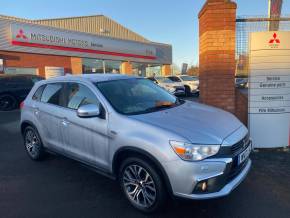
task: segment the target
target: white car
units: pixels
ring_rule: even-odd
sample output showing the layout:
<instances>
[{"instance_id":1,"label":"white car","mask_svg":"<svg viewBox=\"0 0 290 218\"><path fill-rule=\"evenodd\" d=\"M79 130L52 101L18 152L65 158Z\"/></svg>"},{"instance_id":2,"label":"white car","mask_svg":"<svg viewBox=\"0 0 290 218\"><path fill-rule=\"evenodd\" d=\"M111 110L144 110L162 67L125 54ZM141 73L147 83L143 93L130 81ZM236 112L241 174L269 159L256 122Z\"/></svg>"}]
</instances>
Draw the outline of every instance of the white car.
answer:
<instances>
[{"instance_id":1,"label":"white car","mask_svg":"<svg viewBox=\"0 0 290 218\"><path fill-rule=\"evenodd\" d=\"M177 95L185 95L185 88L183 84L184 83L178 82L174 82L168 78L167 77L163 77L160 76L156 77L150 77L146 78L151 80L172 94Z\"/></svg>"},{"instance_id":2,"label":"white car","mask_svg":"<svg viewBox=\"0 0 290 218\"><path fill-rule=\"evenodd\" d=\"M178 82L183 84L185 88L185 93L187 96L191 96L189 95L199 93L199 81L198 77L191 76L185 75L178 75L174 76L170 76L166 77L168 78L174 82Z\"/></svg>"}]
</instances>

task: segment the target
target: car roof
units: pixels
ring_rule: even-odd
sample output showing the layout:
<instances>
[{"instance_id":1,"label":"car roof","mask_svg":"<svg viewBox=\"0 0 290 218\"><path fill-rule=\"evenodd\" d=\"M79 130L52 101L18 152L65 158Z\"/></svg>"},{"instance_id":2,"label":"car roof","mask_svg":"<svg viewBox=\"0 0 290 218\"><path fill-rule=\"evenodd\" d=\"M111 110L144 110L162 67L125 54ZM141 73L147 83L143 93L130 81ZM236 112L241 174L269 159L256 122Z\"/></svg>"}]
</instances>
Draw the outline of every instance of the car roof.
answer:
<instances>
[{"instance_id":1,"label":"car roof","mask_svg":"<svg viewBox=\"0 0 290 218\"><path fill-rule=\"evenodd\" d=\"M99 82L108 81L125 79L136 78L141 78L141 77L125 75L121 74L113 74L110 73L106 74L86 74L72 75L68 75L57 77L47 79L46 81L50 82L62 80L63 81L84 81Z\"/></svg>"}]
</instances>

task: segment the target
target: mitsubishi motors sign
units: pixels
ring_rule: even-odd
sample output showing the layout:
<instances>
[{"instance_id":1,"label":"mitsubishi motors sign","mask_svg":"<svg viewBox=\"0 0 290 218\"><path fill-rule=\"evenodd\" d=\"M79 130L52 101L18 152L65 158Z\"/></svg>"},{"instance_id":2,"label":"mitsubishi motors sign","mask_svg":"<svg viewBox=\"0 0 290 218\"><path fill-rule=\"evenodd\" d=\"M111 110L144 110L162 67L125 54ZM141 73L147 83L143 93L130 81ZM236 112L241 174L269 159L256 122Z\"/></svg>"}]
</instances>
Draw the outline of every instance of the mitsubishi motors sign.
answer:
<instances>
[{"instance_id":1,"label":"mitsubishi motors sign","mask_svg":"<svg viewBox=\"0 0 290 218\"><path fill-rule=\"evenodd\" d=\"M156 48L152 45L133 41L121 40L89 34L70 31L59 30L54 28L45 27L20 23L11 23L11 45L16 46L29 47L45 49L63 51L93 54L133 58L139 59L154 60L156 59Z\"/></svg>"},{"instance_id":2,"label":"mitsubishi motors sign","mask_svg":"<svg viewBox=\"0 0 290 218\"><path fill-rule=\"evenodd\" d=\"M250 39L250 58L249 93L249 127L251 136L253 140L253 145L260 148L265 147L285 147L290 145L290 32L259 32L255 33L252 33Z\"/></svg>"}]
</instances>

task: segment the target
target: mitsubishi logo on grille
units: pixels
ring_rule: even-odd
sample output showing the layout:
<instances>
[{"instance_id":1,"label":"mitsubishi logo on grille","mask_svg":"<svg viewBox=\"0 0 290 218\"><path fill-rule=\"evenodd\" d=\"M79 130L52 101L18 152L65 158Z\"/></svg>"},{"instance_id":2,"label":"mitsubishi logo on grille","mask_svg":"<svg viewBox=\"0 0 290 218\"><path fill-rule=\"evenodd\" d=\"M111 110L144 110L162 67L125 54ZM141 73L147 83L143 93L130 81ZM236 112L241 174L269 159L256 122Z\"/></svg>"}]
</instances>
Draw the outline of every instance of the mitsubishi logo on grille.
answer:
<instances>
[{"instance_id":1,"label":"mitsubishi logo on grille","mask_svg":"<svg viewBox=\"0 0 290 218\"><path fill-rule=\"evenodd\" d=\"M17 35L16 34L16 38L21 38L26 40L27 39L28 39L26 35L24 33L23 29L20 29Z\"/></svg>"},{"instance_id":2,"label":"mitsubishi logo on grille","mask_svg":"<svg viewBox=\"0 0 290 218\"><path fill-rule=\"evenodd\" d=\"M244 138L243 141L243 148L246 148L247 146L248 141L247 138Z\"/></svg>"}]
</instances>

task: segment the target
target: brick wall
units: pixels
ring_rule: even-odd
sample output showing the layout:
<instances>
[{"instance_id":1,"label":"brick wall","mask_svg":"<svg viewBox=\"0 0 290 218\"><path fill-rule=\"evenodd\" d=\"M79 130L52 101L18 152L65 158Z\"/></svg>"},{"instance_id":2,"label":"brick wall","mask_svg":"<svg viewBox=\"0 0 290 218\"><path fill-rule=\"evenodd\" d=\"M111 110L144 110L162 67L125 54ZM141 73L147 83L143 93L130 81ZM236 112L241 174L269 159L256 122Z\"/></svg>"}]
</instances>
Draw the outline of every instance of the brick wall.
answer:
<instances>
[{"instance_id":1,"label":"brick wall","mask_svg":"<svg viewBox=\"0 0 290 218\"><path fill-rule=\"evenodd\" d=\"M44 77L45 75L45 66L64 67L65 71L65 73L72 73L71 65L72 65L71 61L71 57L59 56L47 55L33 54L14 52L10 52L0 51L0 58L5 60L4 61L4 66L7 67L21 67L34 68L38 68L39 70L39 75Z\"/></svg>"},{"instance_id":2,"label":"brick wall","mask_svg":"<svg viewBox=\"0 0 290 218\"><path fill-rule=\"evenodd\" d=\"M246 95L242 93L237 89L236 90L236 109L235 114L246 126L248 123L248 99L247 95Z\"/></svg>"},{"instance_id":3,"label":"brick wall","mask_svg":"<svg viewBox=\"0 0 290 218\"><path fill-rule=\"evenodd\" d=\"M202 102L211 105L221 108L230 112L235 113L236 106L235 95L235 48L236 8L236 4L232 2L224 0L208 0L203 7L199 14L199 40L200 49L199 53L200 77L200 97Z\"/></svg>"},{"instance_id":4,"label":"brick wall","mask_svg":"<svg viewBox=\"0 0 290 218\"><path fill-rule=\"evenodd\" d=\"M71 57L71 73L74 74L81 74L83 72L82 63L82 58L75 57Z\"/></svg>"}]
</instances>

